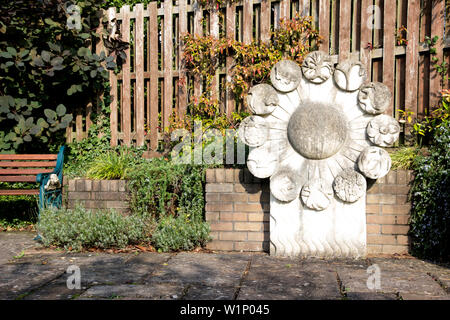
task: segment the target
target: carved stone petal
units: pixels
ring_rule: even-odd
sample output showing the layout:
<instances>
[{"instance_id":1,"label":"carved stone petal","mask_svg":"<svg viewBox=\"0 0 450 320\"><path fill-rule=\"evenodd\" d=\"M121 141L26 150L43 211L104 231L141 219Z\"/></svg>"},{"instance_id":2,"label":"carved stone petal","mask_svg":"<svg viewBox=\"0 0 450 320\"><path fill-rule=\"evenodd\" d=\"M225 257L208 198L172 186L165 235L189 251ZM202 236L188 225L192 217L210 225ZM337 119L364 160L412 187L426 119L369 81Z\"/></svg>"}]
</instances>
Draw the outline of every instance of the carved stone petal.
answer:
<instances>
[{"instance_id":1,"label":"carved stone petal","mask_svg":"<svg viewBox=\"0 0 450 320\"><path fill-rule=\"evenodd\" d=\"M366 179L360 174L351 168L347 168L340 173L335 179L333 184L333 188L335 193L338 198L345 202L351 203L355 202L359 199L365 194L367 186Z\"/></svg>"},{"instance_id":2,"label":"carved stone petal","mask_svg":"<svg viewBox=\"0 0 450 320\"><path fill-rule=\"evenodd\" d=\"M301 198L305 206L309 208L317 211L321 211L327 208L330 204L333 198L333 190L331 185L324 180L319 178L309 182L303 186L301 193Z\"/></svg>"},{"instance_id":3,"label":"carved stone petal","mask_svg":"<svg viewBox=\"0 0 450 320\"><path fill-rule=\"evenodd\" d=\"M301 186L300 185L300 179L296 173L290 169L281 169L272 176L270 180L270 190L274 197L280 201L285 202L290 202L296 199L299 195Z\"/></svg>"},{"instance_id":4,"label":"carved stone petal","mask_svg":"<svg viewBox=\"0 0 450 320\"><path fill-rule=\"evenodd\" d=\"M243 143L251 147L258 147L264 144L267 140L269 132L269 129L264 118L257 116L251 116L244 119L239 126L238 133L239 137Z\"/></svg>"},{"instance_id":5,"label":"carved stone petal","mask_svg":"<svg viewBox=\"0 0 450 320\"><path fill-rule=\"evenodd\" d=\"M378 147L366 147L360 155L358 159L358 167L361 172L367 177L371 179L377 179L387 175L391 167L391 159L387 151Z\"/></svg>"},{"instance_id":6,"label":"carved stone petal","mask_svg":"<svg viewBox=\"0 0 450 320\"><path fill-rule=\"evenodd\" d=\"M364 66L359 61L347 60L339 64L338 64L334 73L334 78L337 86L343 90L348 91L355 91L359 89L366 80L367 76L367 72Z\"/></svg>"},{"instance_id":7,"label":"carved stone petal","mask_svg":"<svg viewBox=\"0 0 450 320\"><path fill-rule=\"evenodd\" d=\"M252 113L260 115L266 115L272 113L275 108L279 105L279 100L277 92L271 85L267 84L260 84L251 88L247 96L247 103Z\"/></svg>"},{"instance_id":8,"label":"carved stone petal","mask_svg":"<svg viewBox=\"0 0 450 320\"><path fill-rule=\"evenodd\" d=\"M295 90L298 86L300 82L302 76L302 72L300 66L296 62L289 60L282 60L275 64L271 71L270 78L273 86L278 90L282 92L289 92Z\"/></svg>"},{"instance_id":9,"label":"carved stone petal","mask_svg":"<svg viewBox=\"0 0 450 320\"><path fill-rule=\"evenodd\" d=\"M362 86L358 94L358 103L361 109L367 113L376 115L381 114L388 108L391 102L392 95L388 87L382 83L376 82L372 82Z\"/></svg>"},{"instance_id":10,"label":"carved stone petal","mask_svg":"<svg viewBox=\"0 0 450 320\"><path fill-rule=\"evenodd\" d=\"M400 132L400 126L397 121L393 118L387 115L379 115L370 121L367 127L367 133L369 140L373 143L378 146L385 147L390 147L398 140Z\"/></svg>"},{"instance_id":11,"label":"carved stone petal","mask_svg":"<svg viewBox=\"0 0 450 320\"><path fill-rule=\"evenodd\" d=\"M268 144L252 150L249 154L247 161L247 166L249 170L255 177L262 178L267 178L271 176L276 170L278 166L278 152L274 152L274 150L271 150L272 146L271 144Z\"/></svg>"},{"instance_id":12,"label":"carved stone petal","mask_svg":"<svg viewBox=\"0 0 450 320\"><path fill-rule=\"evenodd\" d=\"M303 76L310 81L314 83L318 84L322 83L330 78L333 73L334 69L330 56L325 53L321 51L315 51L310 53L306 56L304 61L302 65Z\"/></svg>"}]
</instances>

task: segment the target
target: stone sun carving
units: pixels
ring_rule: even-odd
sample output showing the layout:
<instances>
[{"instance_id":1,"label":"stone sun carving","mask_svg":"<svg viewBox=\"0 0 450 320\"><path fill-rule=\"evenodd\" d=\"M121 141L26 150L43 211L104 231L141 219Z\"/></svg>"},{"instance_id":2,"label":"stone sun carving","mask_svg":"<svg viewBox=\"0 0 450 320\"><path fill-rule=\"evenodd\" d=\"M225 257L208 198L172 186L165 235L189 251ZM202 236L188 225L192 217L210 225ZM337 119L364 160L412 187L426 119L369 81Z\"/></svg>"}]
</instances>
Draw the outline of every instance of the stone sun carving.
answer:
<instances>
[{"instance_id":1,"label":"stone sun carving","mask_svg":"<svg viewBox=\"0 0 450 320\"><path fill-rule=\"evenodd\" d=\"M366 83L367 73L361 62L348 60L340 63L335 68L330 57L323 52L315 51L306 56L302 66L288 60L279 61L271 71L271 85L265 84L256 85L250 90L247 99L248 107L253 114L240 124L239 135L242 141L251 147L247 163L250 173L259 178L270 178L271 202L271 219L270 223L271 254L284 256L357 257L364 256L366 252L365 200L367 184L366 178L377 179L389 173L391 161L387 152L380 147L392 146L399 136L400 128L396 120L383 114L391 102L391 94L386 86L380 83Z\"/></svg>"}]
</instances>

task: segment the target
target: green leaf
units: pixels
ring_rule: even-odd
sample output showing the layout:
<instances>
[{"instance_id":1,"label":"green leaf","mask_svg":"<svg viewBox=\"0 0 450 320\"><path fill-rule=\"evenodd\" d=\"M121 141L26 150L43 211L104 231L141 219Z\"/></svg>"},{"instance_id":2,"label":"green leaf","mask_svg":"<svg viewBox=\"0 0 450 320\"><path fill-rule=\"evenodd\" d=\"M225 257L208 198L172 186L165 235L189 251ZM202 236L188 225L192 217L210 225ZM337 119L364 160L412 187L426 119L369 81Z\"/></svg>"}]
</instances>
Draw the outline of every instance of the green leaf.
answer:
<instances>
[{"instance_id":1,"label":"green leaf","mask_svg":"<svg viewBox=\"0 0 450 320\"><path fill-rule=\"evenodd\" d=\"M15 48L11 47L7 47L6 49L8 53L9 53L13 56L16 56L17 54L17 52Z\"/></svg>"},{"instance_id":2,"label":"green leaf","mask_svg":"<svg viewBox=\"0 0 450 320\"><path fill-rule=\"evenodd\" d=\"M59 104L56 109L56 112L60 118L61 117L66 113L66 108L63 104Z\"/></svg>"},{"instance_id":3,"label":"green leaf","mask_svg":"<svg viewBox=\"0 0 450 320\"><path fill-rule=\"evenodd\" d=\"M57 114L56 113L56 112L50 109L46 109L45 108L44 113L48 120L49 119L55 119Z\"/></svg>"},{"instance_id":4,"label":"green leaf","mask_svg":"<svg viewBox=\"0 0 450 320\"><path fill-rule=\"evenodd\" d=\"M0 52L0 57L6 58L7 59L11 59L12 57L12 55L8 52Z\"/></svg>"},{"instance_id":5,"label":"green leaf","mask_svg":"<svg viewBox=\"0 0 450 320\"><path fill-rule=\"evenodd\" d=\"M47 42L48 45L51 50L56 51L60 53L61 51L61 47L59 45L49 42Z\"/></svg>"},{"instance_id":6,"label":"green leaf","mask_svg":"<svg viewBox=\"0 0 450 320\"><path fill-rule=\"evenodd\" d=\"M58 57L53 58L51 61L51 65L53 66L57 66L62 64L63 62L63 58L58 56Z\"/></svg>"},{"instance_id":7,"label":"green leaf","mask_svg":"<svg viewBox=\"0 0 450 320\"><path fill-rule=\"evenodd\" d=\"M51 57L50 52L43 50L41 53L41 55L42 59L46 62L50 62Z\"/></svg>"}]
</instances>

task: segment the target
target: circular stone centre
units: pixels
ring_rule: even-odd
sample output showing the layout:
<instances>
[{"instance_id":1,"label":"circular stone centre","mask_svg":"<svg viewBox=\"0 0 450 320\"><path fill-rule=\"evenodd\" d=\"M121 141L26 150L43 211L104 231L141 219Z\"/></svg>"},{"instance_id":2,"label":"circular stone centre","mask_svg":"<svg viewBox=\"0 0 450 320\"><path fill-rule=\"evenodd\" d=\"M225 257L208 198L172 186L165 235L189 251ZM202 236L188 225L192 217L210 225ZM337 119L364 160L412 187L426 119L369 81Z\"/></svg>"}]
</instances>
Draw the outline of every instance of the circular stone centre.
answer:
<instances>
[{"instance_id":1,"label":"circular stone centre","mask_svg":"<svg viewBox=\"0 0 450 320\"><path fill-rule=\"evenodd\" d=\"M347 136L347 125L344 116L340 114L338 110L329 105L314 103L306 103L299 106L297 110L293 113L289 121L287 132L289 141L293 148L300 154L306 158L311 159L326 159L338 152L346 140Z\"/></svg>"}]
</instances>

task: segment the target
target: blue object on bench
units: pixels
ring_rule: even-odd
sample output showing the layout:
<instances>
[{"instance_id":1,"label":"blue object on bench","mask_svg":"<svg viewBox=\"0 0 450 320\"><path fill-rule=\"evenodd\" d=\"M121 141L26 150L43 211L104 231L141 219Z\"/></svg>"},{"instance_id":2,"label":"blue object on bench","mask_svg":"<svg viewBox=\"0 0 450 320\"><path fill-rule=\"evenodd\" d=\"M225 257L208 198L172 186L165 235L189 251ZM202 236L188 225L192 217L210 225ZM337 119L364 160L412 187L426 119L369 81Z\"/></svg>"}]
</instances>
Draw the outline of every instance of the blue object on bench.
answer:
<instances>
[{"instance_id":1,"label":"blue object on bench","mask_svg":"<svg viewBox=\"0 0 450 320\"><path fill-rule=\"evenodd\" d=\"M54 206L61 209L62 203L62 191L63 177L63 173L64 151L66 147L62 146L59 151L57 158L57 162L53 172L49 173L41 173L36 176L36 181L40 184L39 191L39 211L45 208L45 207ZM61 188L59 188L52 190L45 190L45 187L50 178L50 174L56 174L61 184Z\"/></svg>"},{"instance_id":2,"label":"blue object on bench","mask_svg":"<svg viewBox=\"0 0 450 320\"><path fill-rule=\"evenodd\" d=\"M57 208L61 208L62 204L62 193L63 177L63 173L64 151L66 147L62 146L59 151L57 158L57 162L55 167L53 171L49 173L41 173L36 176L36 182L40 183L39 192L39 214L38 218L39 220L41 210L45 209L44 208L52 206ZM46 190L45 187L50 178L50 174L56 174L61 184L61 187L56 189L50 190ZM41 240L41 236L39 234L33 239L38 241Z\"/></svg>"}]
</instances>

